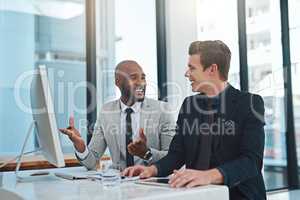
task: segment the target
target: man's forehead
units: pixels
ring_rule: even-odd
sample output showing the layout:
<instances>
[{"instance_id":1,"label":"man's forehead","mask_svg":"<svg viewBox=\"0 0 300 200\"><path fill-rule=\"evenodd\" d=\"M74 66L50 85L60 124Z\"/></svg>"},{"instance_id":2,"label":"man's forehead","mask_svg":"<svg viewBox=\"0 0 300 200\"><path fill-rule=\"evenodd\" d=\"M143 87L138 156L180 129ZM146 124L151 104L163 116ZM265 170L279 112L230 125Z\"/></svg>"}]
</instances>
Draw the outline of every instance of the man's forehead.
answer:
<instances>
[{"instance_id":1,"label":"man's forehead","mask_svg":"<svg viewBox=\"0 0 300 200\"><path fill-rule=\"evenodd\" d=\"M191 63L198 64L200 63L200 59L201 59L199 54L192 54L194 55L190 55L188 59L188 63L191 64Z\"/></svg>"},{"instance_id":2,"label":"man's forehead","mask_svg":"<svg viewBox=\"0 0 300 200\"><path fill-rule=\"evenodd\" d=\"M124 74L129 75L131 75L144 74L143 70L140 66L135 64L136 65L128 65L120 67L119 71L118 69L119 73L126 75Z\"/></svg>"},{"instance_id":3,"label":"man's forehead","mask_svg":"<svg viewBox=\"0 0 300 200\"><path fill-rule=\"evenodd\" d=\"M201 57L201 55L199 54L191 54L193 55L189 55L189 59L195 60L199 60Z\"/></svg>"}]
</instances>

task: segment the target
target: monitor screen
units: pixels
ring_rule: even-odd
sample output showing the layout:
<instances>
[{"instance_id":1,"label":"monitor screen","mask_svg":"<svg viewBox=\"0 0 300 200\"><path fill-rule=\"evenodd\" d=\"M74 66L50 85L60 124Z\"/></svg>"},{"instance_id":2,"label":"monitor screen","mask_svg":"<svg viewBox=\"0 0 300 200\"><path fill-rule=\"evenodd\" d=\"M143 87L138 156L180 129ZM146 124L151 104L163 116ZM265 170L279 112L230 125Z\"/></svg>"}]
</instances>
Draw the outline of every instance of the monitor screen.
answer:
<instances>
[{"instance_id":1,"label":"monitor screen","mask_svg":"<svg viewBox=\"0 0 300 200\"><path fill-rule=\"evenodd\" d=\"M31 103L33 118L35 122L38 139L42 154L49 162L57 167L64 167L65 165L64 158L61 147L57 125L52 98L46 67L44 66L39 66L37 69L37 73L35 73L31 85L30 93L31 99Z\"/></svg>"}]
</instances>

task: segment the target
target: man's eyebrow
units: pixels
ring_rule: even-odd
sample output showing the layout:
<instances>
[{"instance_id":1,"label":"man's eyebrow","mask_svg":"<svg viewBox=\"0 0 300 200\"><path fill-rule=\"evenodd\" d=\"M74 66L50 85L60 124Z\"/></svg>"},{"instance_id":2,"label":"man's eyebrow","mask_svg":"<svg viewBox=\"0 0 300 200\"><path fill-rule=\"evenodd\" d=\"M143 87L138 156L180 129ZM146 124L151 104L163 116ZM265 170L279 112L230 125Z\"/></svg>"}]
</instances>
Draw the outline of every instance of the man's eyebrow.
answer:
<instances>
[{"instance_id":1,"label":"man's eyebrow","mask_svg":"<svg viewBox=\"0 0 300 200\"><path fill-rule=\"evenodd\" d=\"M135 76L139 74L140 73L134 72L128 75L131 76ZM142 76L146 76L146 74L144 73L142 73Z\"/></svg>"},{"instance_id":2,"label":"man's eyebrow","mask_svg":"<svg viewBox=\"0 0 300 200\"><path fill-rule=\"evenodd\" d=\"M129 74L129 76L134 76L138 74L139 73L134 72L134 73Z\"/></svg>"}]
</instances>

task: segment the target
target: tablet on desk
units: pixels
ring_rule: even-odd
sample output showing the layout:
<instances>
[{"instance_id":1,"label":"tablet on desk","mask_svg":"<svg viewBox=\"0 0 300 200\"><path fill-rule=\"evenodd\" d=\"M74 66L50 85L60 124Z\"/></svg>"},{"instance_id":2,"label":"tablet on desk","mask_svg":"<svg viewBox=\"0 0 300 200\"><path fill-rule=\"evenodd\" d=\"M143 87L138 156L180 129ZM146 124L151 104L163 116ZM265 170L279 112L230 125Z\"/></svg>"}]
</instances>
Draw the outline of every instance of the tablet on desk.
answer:
<instances>
[{"instance_id":1,"label":"tablet on desk","mask_svg":"<svg viewBox=\"0 0 300 200\"><path fill-rule=\"evenodd\" d=\"M139 176L130 177L126 176L121 176L121 181L123 182L138 181L140 179Z\"/></svg>"},{"instance_id":2,"label":"tablet on desk","mask_svg":"<svg viewBox=\"0 0 300 200\"><path fill-rule=\"evenodd\" d=\"M169 183L169 178L167 177L153 177L155 178L144 179L146 180L142 180L135 182L138 184L151 185L158 186L169 187L168 181Z\"/></svg>"}]
</instances>

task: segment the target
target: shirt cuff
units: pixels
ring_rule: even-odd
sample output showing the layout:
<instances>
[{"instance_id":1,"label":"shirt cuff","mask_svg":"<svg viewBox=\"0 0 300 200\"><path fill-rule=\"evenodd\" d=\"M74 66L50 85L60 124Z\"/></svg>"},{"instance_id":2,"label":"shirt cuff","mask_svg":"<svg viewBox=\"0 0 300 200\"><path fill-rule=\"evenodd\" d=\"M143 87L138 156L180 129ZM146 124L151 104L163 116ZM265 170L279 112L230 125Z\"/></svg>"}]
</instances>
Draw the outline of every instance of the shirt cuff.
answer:
<instances>
[{"instance_id":1,"label":"shirt cuff","mask_svg":"<svg viewBox=\"0 0 300 200\"><path fill-rule=\"evenodd\" d=\"M225 172L221 167L217 167L216 169L218 169L221 174L222 174L224 179L224 183L222 184L227 185L228 185L228 177Z\"/></svg>"},{"instance_id":2,"label":"shirt cuff","mask_svg":"<svg viewBox=\"0 0 300 200\"><path fill-rule=\"evenodd\" d=\"M76 155L81 159L79 160L83 160L88 156L89 152L88 148L85 148L85 151L81 153L77 151L75 151Z\"/></svg>"},{"instance_id":3,"label":"shirt cuff","mask_svg":"<svg viewBox=\"0 0 300 200\"><path fill-rule=\"evenodd\" d=\"M152 164L157 168L157 173L156 177L162 177L161 171L162 172L159 164L157 163Z\"/></svg>"}]
</instances>

